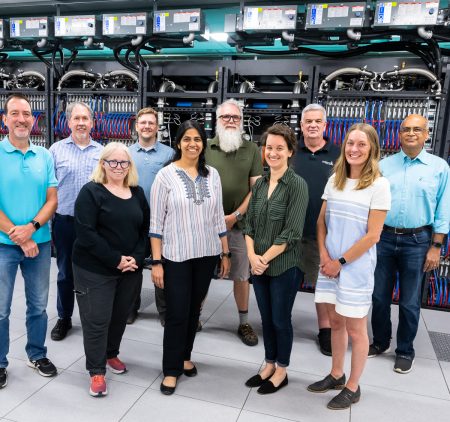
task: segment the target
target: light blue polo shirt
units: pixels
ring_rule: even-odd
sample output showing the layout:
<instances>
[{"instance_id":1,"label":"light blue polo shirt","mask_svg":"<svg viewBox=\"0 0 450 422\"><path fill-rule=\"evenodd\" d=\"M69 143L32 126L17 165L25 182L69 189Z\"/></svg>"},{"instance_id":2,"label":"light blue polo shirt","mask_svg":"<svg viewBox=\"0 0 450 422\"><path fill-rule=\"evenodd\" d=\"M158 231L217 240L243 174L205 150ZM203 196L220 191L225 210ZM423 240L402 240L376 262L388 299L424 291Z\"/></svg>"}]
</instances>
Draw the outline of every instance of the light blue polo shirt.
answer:
<instances>
[{"instance_id":1,"label":"light blue polo shirt","mask_svg":"<svg viewBox=\"0 0 450 422\"><path fill-rule=\"evenodd\" d=\"M137 142L129 147L129 151L136 166L139 178L139 185L143 188L147 201L150 202L150 192L152 185L159 170L172 160L175 152L172 148L159 142L156 142L153 147L147 150L145 149Z\"/></svg>"},{"instance_id":2,"label":"light blue polo shirt","mask_svg":"<svg viewBox=\"0 0 450 422\"><path fill-rule=\"evenodd\" d=\"M24 153L12 145L7 136L0 142L0 210L16 225L23 225L29 223L37 214L46 202L47 189L51 187L57 187L58 182L55 176L53 160L49 151L42 147L33 145L30 141L29 149ZM32 235L32 239L37 243L42 243L50 240L49 224L43 224L41 228ZM0 243L13 245L7 234L0 230Z\"/></svg>"}]
</instances>

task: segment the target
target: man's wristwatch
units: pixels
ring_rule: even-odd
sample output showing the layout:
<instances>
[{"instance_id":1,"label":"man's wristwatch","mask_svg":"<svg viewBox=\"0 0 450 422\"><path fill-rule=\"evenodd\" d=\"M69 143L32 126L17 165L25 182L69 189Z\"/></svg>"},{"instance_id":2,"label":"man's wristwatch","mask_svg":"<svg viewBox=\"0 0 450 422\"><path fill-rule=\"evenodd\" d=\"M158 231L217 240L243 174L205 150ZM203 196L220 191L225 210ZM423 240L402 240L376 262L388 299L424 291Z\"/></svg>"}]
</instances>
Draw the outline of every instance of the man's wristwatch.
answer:
<instances>
[{"instance_id":1,"label":"man's wristwatch","mask_svg":"<svg viewBox=\"0 0 450 422\"><path fill-rule=\"evenodd\" d=\"M229 250L228 252L224 252L220 253L220 259L223 259L224 257L231 258L232 254Z\"/></svg>"},{"instance_id":2,"label":"man's wristwatch","mask_svg":"<svg viewBox=\"0 0 450 422\"><path fill-rule=\"evenodd\" d=\"M440 249L441 247L442 249L442 243L440 242L433 241L431 244L432 246Z\"/></svg>"},{"instance_id":3,"label":"man's wristwatch","mask_svg":"<svg viewBox=\"0 0 450 422\"><path fill-rule=\"evenodd\" d=\"M339 262L342 266L346 264L347 262L344 257L340 257L338 260Z\"/></svg>"},{"instance_id":4,"label":"man's wristwatch","mask_svg":"<svg viewBox=\"0 0 450 422\"><path fill-rule=\"evenodd\" d=\"M243 217L243 216L238 210L233 213L236 218L237 221L242 221Z\"/></svg>"},{"instance_id":5,"label":"man's wristwatch","mask_svg":"<svg viewBox=\"0 0 450 422\"><path fill-rule=\"evenodd\" d=\"M41 226L39 222L35 220L32 220L30 223L32 224L36 232L37 231L39 230Z\"/></svg>"}]
</instances>

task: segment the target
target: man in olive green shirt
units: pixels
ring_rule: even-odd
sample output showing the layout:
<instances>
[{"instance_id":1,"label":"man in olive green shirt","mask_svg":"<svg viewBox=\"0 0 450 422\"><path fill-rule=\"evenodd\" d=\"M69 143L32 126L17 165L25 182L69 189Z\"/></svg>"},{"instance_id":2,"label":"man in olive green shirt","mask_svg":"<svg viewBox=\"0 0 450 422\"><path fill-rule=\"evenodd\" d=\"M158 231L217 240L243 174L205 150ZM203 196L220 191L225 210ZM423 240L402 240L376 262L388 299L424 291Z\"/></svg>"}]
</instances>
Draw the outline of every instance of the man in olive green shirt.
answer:
<instances>
[{"instance_id":1,"label":"man in olive green shirt","mask_svg":"<svg viewBox=\"0 0 450 422\"><path fill-rule=\"evenodd\" d=\"M242 110L238 102L234 100L229 100L217 107L216 137L208 141L206 152L206 160L207 164L217 169L221 178L223 197L223 202L229 247L232 254L230 277L234 282L234 295L239 314L239 320L238 335L245 345L253 346L258 343L258 338L248 321L249 283L249 264L244 236L242 232L245 225L244 218L248 205L251 193L251 187L262 174L263 169L261 155L256 144L242 139L242 131L243 117Z\"/></svg>"}]
</instances>

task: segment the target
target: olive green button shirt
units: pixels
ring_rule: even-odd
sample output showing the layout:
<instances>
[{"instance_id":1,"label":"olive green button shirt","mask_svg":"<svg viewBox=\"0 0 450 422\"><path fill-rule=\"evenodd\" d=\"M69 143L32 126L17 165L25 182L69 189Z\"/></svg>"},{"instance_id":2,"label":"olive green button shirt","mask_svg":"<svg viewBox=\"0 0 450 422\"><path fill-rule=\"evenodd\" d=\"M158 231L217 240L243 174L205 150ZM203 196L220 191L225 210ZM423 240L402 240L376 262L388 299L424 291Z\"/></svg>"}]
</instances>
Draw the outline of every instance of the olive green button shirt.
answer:
<instances>
[{"instance_id":1,"label":"olive green button shirt","mask_svg":"<svg viewBox=\"0 0 450 422\"><path fill-rule=\"evenodd\" d=\"M244 140L240 148L236 151L227 153L220 149L219 140L217 136L209 141L205 153L206 163L218 170L221 180L223 196L223 205L225 215L229 215L236 211L250 191L249 179L252 177L261 176L263 172L262 157L257 145L251 142ZM245 221L239 221L233 226L241 230L245 228Z\"/></svg>"},{"instance_id":2,"label":"olive green button shirt","mask_svg":"<svg viewBox=\"0 0 450 422\"><path fill-rule=\"evenodd\" d=\"M254 240L254 250L257 255L262 255L273 245L287 244L286 250L271 261L265 273L269 276L277 276L293 267L299 267L300 261L300 248L298 244L302 235L308 200L308 189L305 180L296 174L293 169L289 168L277 183L277 185L268 200L268 195L270 172L257 180L252 190L252 195L247 213L246 225L244 233Z\"/></svg>"}]
</instances>

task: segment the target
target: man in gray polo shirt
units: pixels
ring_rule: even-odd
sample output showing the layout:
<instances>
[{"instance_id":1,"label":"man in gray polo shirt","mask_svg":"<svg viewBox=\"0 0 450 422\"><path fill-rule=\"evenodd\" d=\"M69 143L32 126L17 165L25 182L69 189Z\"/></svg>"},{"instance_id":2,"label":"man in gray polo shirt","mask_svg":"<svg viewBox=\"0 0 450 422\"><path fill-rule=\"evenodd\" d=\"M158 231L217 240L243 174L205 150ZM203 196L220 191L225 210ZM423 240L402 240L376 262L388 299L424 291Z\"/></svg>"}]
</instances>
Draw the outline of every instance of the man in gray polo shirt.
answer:
<instances>
[{"instance_id":1,"label":"man in gray polo shirt","mask_svg":"<svg viewBox=\"0 0 450 422\"><path fill-rule=\"evenodd\" d=\"M138 142L130 146L129 150L138 172L139 178L139 184L144 190L147 201L150 202L150 191L156 175L159 170L168 162L172 160L174 153L172 148L157 141L158 127L157 112L152 108L143 108L136 114L136 129L138 136ZM155 300L160 319L161 324L164 325L166 308L164 296L164 290L155 286ZM142 285L138 290L139 292L129 316L127 323L132 324L136 320L141 302L140 294ZM148 249L147 257L150 253L150 247L148 242Z\"/></svg>"},{"instance_id":2,"label":"man in gray polo shirt","mask_svg":"<svg viewBox=\"0 0 450 422\"><path fill-rule=\"evenodd\" d=\"M205 155L207 164L217 169L221 179L223 195L223 202L229 247L232 254L231 259L231 269L229 278L234 281L234 295L239 314L240 323L237 332L243 343L250 346L258 344L258 338L248 321L249 283L249 264L244 237L242 231L245 225L244 218L248 205L251 193L251 188L263 171L261 154L256 144L242 139L242 128L243 116L241 106L234 100L229 100L217 107L216 137L209 140Z\"/></svg>"}]
</instances>

